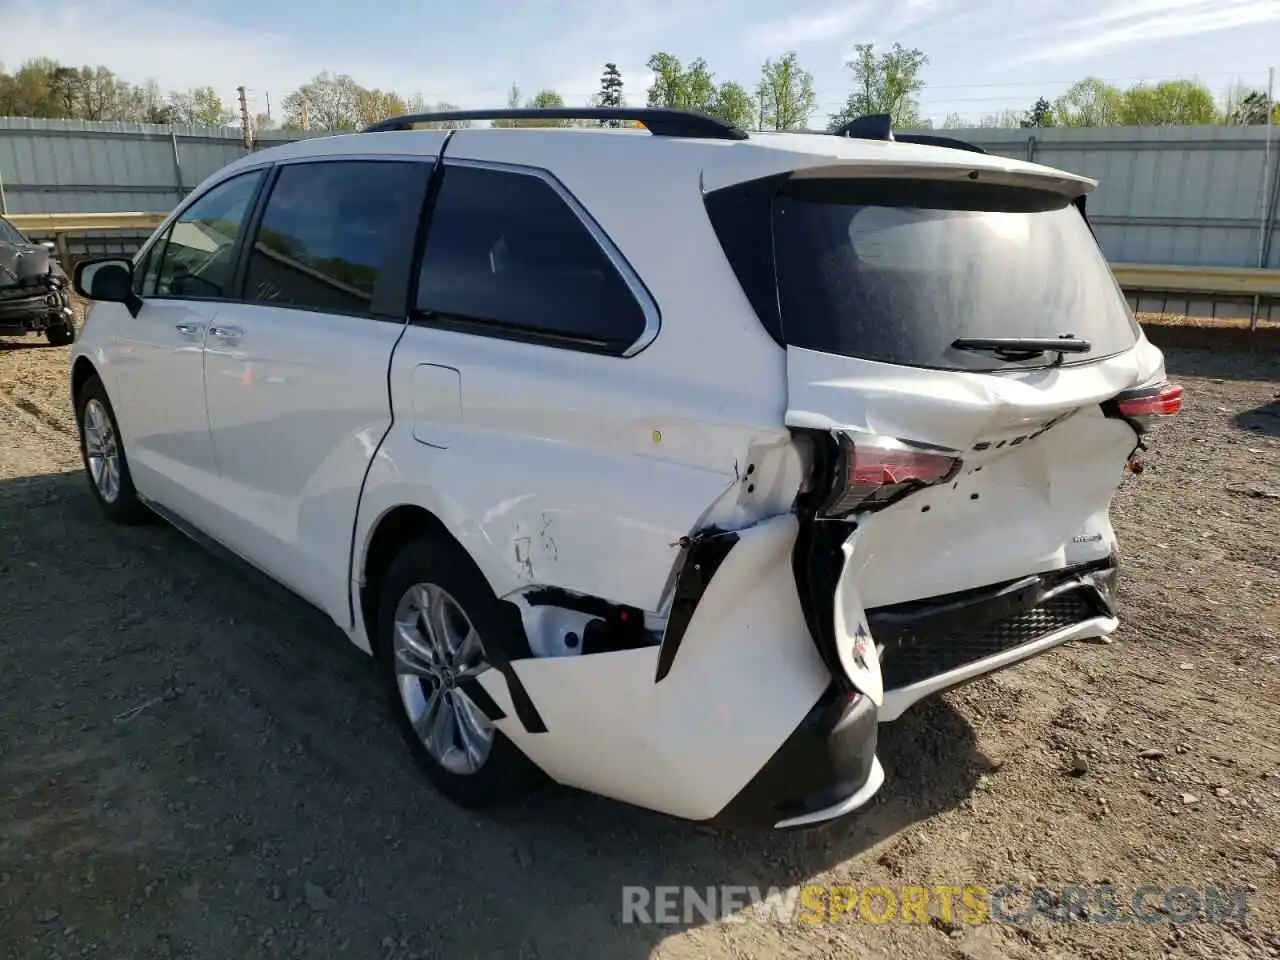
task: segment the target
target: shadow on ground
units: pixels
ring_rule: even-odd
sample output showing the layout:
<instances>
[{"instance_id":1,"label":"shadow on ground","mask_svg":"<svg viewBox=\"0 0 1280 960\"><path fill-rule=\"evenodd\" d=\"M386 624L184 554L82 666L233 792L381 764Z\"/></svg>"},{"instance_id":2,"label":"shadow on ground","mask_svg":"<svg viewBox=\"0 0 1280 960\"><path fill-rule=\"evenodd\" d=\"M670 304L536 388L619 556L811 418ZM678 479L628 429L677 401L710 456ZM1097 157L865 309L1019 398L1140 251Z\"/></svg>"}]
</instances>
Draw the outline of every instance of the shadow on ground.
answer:
<instances>
[{"instance_id":1,"label":"shadow on ground","mask_svg":"<svg viewBox=\"0 0 1280 960\"><path fill-rule=\"evenodd\" d=\"M434 794L395 734L370 664L330 622L302 603L249 579L165 525L120 529L102 521L79 473L0 482L0 601L7 638L0 643L0 864L0 926L21 957L93 943L108 956L526 956L643 957L679 927L621 923L623 885L756 886L762 889L800 884L921 819L961 803L988 766L967 723L942 700L925 704L881 732L887 784L869 809L843 822L802 833L721 833L574 791L552 787L524 805L481 816L452 806Z\"/></svg>"},{"instance_id":2,"label":"shadow on ground","mask_svg":"<svg viewBox=\"0 0 1280 960\"><path fill-rule=\"evenodd\" d=\"M1280 351L1273 350L1211 349L1193 349L1171 346L1163 348L1167 370L1171 377L1181 376L1195 376L1235 381L1257 381L1270 382L1280 379Z\"/></svg>"},{"instance_id":3,"label":"shadow on ground","mask_svg":"<svg viewBox=\"0 0 1280 960\"><path fill-rule=\"evenodd\" d=\"M1273 437L1280 437L1280 398L1271 402L1241 413L1234 418L1234 424L1244 430Z\"/></svg>"}]
</instances>

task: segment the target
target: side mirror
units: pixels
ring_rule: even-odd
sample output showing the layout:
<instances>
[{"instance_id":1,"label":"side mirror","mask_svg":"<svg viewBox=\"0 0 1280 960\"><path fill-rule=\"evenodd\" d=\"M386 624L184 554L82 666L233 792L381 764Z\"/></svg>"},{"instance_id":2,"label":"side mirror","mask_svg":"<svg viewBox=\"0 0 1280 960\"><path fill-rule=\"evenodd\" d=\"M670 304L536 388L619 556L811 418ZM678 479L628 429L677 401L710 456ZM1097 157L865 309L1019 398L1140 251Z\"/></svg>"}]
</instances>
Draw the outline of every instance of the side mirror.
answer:
<instances>
[{"instance_id":1,"label":"side mirror","mask_svg":"<svg viewBox=\"0 0 1280 960\"><path fill-rule=\"evenodd\" d=\"M74 271L73 286L77 294L87 299L98 301L128 303L133 300L133 268L130 260L122 258L100 258L78 262Z\"/></svg>"},{"instance_id":2,"label":"side mirror","mask_svg":"<svg viewBox=\"0 0 1280 960\"><path fill-rule=\"evenodd\" d=\"M43 241L40 245L48 251L51 255L56 254L56 244L52 241Z\"/></svg>"}]
</instances>

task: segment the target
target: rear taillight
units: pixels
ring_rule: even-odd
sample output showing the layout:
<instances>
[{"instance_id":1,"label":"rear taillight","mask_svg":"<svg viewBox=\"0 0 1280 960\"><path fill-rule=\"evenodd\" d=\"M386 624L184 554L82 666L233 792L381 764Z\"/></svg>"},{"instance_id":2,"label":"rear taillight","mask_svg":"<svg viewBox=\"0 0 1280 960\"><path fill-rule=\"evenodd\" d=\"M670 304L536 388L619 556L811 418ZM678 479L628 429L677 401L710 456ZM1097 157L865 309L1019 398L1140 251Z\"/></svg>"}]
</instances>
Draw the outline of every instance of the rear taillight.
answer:
<instances>
[{"instance_id":1,"label":"rear taillight","mask_svg":"<svg viewBox=\"0 0 1280 960\"><path fill-rule=\"evenodd\" d=\"M842 516L857 510L878 509L898 500L914 491L950 479L959 469L962 459L953 451L943 451L896 439L865 436L855 439L842 435L833 491L822 511L826 516Z\"/></svg>"},{"instance_id":2,"label":"rear taillight","mask_svg":"<svg viewBox=\"0 0 1280 960\"><path fill-rule=\"evenodd\" d=\"M1125 419L1141 434L1147 432L1159 418L1176 414L1181 411L1183 390L1180 385L1164 382L1159 384L1127 390L1103 405L1104 413L1109 417Z\"/></svg>"}]
</instances>

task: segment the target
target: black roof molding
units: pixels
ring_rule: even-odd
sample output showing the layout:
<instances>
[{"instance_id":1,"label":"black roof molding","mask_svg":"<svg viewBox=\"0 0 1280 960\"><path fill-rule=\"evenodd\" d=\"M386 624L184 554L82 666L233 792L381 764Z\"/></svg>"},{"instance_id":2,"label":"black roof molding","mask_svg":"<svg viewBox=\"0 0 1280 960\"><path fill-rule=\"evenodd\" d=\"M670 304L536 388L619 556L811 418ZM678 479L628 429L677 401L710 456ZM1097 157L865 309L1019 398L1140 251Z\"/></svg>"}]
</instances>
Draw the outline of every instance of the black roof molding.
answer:
<instances>
[{"instance_id":1,"label":"black roof molding","mask_svg":"<svg viewBox=\"0 0 1280 960\"><path fill-rule=\"evenodd\" d=\"M412 130L415 124L457 121L529 120L572 120L638 122L656 136L730 140L747 140L748 133L722 119L697 112L663 108L555 107L551 108L508 108L484 110L459 110L405 115L388 118L365 127L362 132L378 132Z\"/></svg>"},{"instance_id":2,"label":"black roof molding","mask_svg":"<svg viewBox=\"0 0 1280 960\"><path fill-rule=\"evenodd\" d=\"M954 138L921 133L896 133L892 130L891 117L886 114L876 114L856 118L838 129L836 135L850 138L895 141L947 148L982 154L987 152L980 147Z\"/></svg>"}]
</instances>

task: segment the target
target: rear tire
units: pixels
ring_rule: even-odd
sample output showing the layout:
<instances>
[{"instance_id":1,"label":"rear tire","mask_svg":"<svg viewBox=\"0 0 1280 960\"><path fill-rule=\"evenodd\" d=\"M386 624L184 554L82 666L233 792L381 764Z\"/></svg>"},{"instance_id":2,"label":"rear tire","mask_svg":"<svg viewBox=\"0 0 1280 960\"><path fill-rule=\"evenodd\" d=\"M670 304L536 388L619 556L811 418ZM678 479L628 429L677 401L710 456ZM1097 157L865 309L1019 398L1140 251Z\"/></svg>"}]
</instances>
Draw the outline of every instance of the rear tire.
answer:
<instances>
[{"instance_id":1,"label":"rear tire","mask_svg":"<svg viewBox=\"0 0 1280 960\"><path fill-rule=\"evenodd\" d=\"M112 522L127 525L149 522L155 516L139 499L132 480L116 417L100 378L95 373L83 384L77 397L76 412L82 458L91 490L102 512Z\"/></svg>"},{"instance_id":2,"label":"rear tire","mask_svg":"<svg viewBox=\"0 0 1280 960\"><path fill-rule=\"evenodd\" d=\"M411 752L435 787L456 805L476 809L513 801L530 793L546 781L545 775L500 731L493 727L482 708L488 699L473 677L477 670L494 675L484 651L485 638L504 628L497 613L498 601L468 555L459 546L439 535L408 543L392 562L380 590L376 643L378 667L398 727Z\"/></svg>"},{"instance_id":3,"label":"rear tire","mask_svg":"<svg viewBox=\"0 0 1280 960\"><path fill-rule=\"evenodd\" d=\"M71 324L48 327L45 332L46 339L49 344L56 347L66 346L71 344L75 341L76 335L75 327Z\"/></svg>"}]
</instances>

